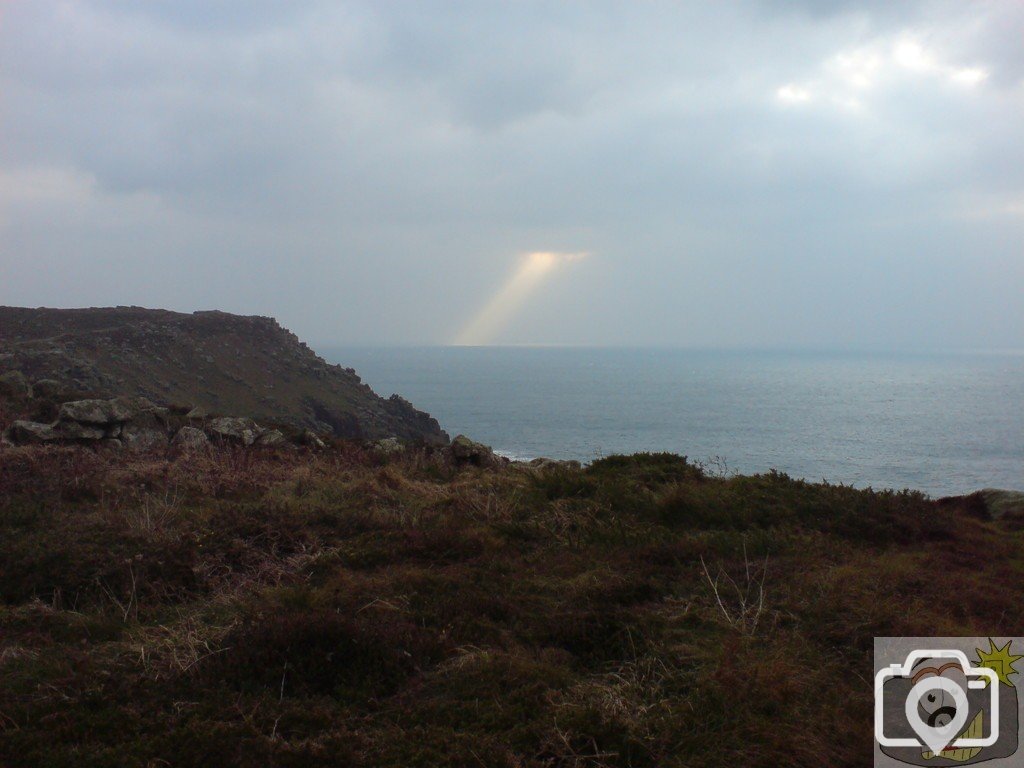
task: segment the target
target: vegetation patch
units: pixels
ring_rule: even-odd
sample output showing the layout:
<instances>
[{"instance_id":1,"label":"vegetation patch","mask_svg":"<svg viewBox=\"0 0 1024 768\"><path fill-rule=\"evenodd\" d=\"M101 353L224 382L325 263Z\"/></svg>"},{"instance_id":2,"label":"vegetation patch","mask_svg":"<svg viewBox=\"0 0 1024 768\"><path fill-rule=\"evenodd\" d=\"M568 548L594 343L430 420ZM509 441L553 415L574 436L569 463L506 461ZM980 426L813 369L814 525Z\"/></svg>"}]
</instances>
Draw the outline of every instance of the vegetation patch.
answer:
<instances>
[{"instance_id":1,"label":"vegetation patch","mask_svg":"<svg viewBox=\"0 0 1024 768\"><path fill-rule=\"evenodd\" d=\"M607 457L589 465L454 467L425 450L384 455L340 441L324 451L247 451L225 446L198 455L122 454L72 447L19 447L0 451L0 764L7 766L544 766L862 766L871 750L871 651L875 635L1024 635L1019 586L1024 575L1020 521L988 519L969 502L934 502L915 492L874 491L800 481L779 473L740 478L665 453Z\"/></svg>"}]
</instances>

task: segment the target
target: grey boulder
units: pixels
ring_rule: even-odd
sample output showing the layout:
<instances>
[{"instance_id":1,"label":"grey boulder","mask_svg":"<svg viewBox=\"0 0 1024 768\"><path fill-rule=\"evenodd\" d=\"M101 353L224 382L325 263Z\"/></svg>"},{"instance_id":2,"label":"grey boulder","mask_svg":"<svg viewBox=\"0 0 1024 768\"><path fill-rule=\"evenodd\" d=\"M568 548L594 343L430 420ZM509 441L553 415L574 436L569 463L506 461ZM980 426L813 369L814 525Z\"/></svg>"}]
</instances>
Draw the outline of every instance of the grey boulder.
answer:
<instances>
[{"instance_id":1,"label":"grey boulder","mask_svg":"<svg viewBox=\"0 0 1024 768\"><path fill-rule=\"evenodd\" d=\"M172 445L183 450L189 451L201 449L209 444L209 440L206 434L201 430L197 428L188 426L183 426L175 435L172 441Z\"/></svg>"},{"instance_id":2,"label":"grey boulder","mask_svg":"<svg viewBox=\"0 0 1024 768\"><path fill-rule=\"evenodd\" d=\"M490 447L481 443L472 440L464 435L458 435L451 443L449 449L452 459L459 465L486 467L496 466L504 463L502 459L496 455Z\"/></svg>"},{"instance_id":3,"label":"grey boulder","mask_svg":"<svg viewBox=\"0 0 1024 768\"><path fill-rule=\"evenodd\" d=\"M280 447L287 444L287 440L285 436L280 430L274 429L268 429L261 432L256 441L256 445L267 447Z\"/></svg>"},{"instance_id":4,"label":"grey boulder","mask_svg":"<svg viewBox=\"0 0 1024 768\"><path fill-rule=\"evenodd\" d=\"M61 435L56 431L52 425L22 420L16 420L11 425L8 432L12 441L17 444L25 444L51 442L61 439Z\"/></svg>"},{"instance_id":5,"label":"grey boulder","mask_svg":"<svg viewBox=\"0 0 1024 768\"><path fill-rule=\"evenodd\" d=\"M92 399L67 402L61 405L58 415L59 421L73 421L90 424L110 424L130 421L144 414L159 418L166 415L166 409L157 406L144 397L119 397L108 400Z\"/></svg>"},{"instance_id":6,"label":"grey boulder","mask_svg":"<svg viewBox=\"0 0 1024 768\"><path fill-rule=\"evenodd\" d=\"M263 430L251 418L233 417L220 417L210 421L206 428L207 433L214 439L223 441L236 442L246 446L253 445Z\"/></svg>"},{"instance_id":7,"label":"grey boulder","mask_svg":"<svg viewBox=\"0 0 1024 768\"><path fill-rule=\"evenodd\" d=\"M376 441L373 445L374 449L385 455L390 455L404 452L406 446L396 437L389 437Z\"/></svg>"}]
</instances>

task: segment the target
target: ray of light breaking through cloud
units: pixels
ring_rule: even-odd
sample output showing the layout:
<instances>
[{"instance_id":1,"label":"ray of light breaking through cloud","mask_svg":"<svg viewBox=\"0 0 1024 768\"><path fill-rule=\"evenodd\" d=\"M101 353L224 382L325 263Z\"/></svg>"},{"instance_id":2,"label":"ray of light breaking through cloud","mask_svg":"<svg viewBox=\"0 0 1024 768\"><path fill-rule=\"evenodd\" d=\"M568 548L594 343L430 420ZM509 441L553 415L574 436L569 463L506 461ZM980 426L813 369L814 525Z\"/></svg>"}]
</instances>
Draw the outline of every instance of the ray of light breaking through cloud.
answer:
<instances>
[{"instance_id":1,"label":"ray of light breaking through cloud","mask_svg":"<svg viewBox=\"0 0 1024 768\"><path fill-rule=\"evenodd\" d=\"M528 300L554 271L565 265L583 260L590 254L584 252L568 253L537 251L523 256L513 273L480 311L459 331L452 343L459 346L478 346L493 343L498 335L507 327Z\"/></svg>"}]
</instances>

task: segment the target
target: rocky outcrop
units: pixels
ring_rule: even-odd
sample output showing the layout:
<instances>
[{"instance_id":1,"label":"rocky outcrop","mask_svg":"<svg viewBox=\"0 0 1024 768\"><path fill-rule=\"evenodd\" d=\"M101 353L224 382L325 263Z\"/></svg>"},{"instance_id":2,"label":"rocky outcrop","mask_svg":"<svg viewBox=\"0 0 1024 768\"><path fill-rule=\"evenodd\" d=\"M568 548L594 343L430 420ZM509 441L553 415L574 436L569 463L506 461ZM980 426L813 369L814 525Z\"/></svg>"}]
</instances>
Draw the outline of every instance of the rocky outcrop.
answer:
<instances>
[{"instance_id":1,"label":"rocky outcrop","mask_svg":"<svg viewBox=\"0 0 1024 768\"><path fill-rule=\"evenodd\" d=\"M220 312L178 313L134 307L67 310L0 307L0 372L13 372L10 381L0 375L0 388L23 394L28 381L44 380L48 399L77 392L66 400L116 396L143 396L151 401L192 407L195 421L205 420L208 414L246 414L257 421L279 423L345 438L376 440L391 437L438 446L446 445L449 439L435 420L396 395L386 400L375 394L351 369L329 364L271 318L238 316Z\"/></svg>"},{"instance_id":2,"label":"rocky outcrop","mask_svg":"<svg viewBox=\"0 0 1024 768\"><path fill-rule=\"evenodd\" d=\"M118 397L109 400L99 399L91 399L66 402L61 405L58 414L58 420L68 422L76 422L84 424L97 424L111 427L131 421L138 423L144 416L154 423L161 423L165 421L168 413L167 409L157 406L146 398L138 397Z\"/></svg>"},{"instance_id":3,"label":"rocky outcrop","mask_svg":"<svg viewBox=\"0 0 1024 768\"><path fill-rule=\"evenodd\" d=\"M293 445L280 429L262 427L251 418L235 417L220 417L209 420L204 429L189 425L182 425L175 429L167 408L157 406L145 398L122 398L68 401L60 406L57 420L51 423L16 420L4 433L5 442L15 445L25 445L45 443L106 443L136 451L165 448L169 445L188 451L199 449L212 442L226 444L272 448L287 447ZM321 447L325 445L316 434L308 429L298 440L299 444Z\"/></svg>"},{"instance_id":4,"label":"rocky outcrop","mask_svg":"<svg viewBox=\"0 0 1024 768\"><path fill-rule=\"evenodd\" d=\"M472 440L464 435L458 435L451 443L448 449L452 459L456 465L463 466L492 467L499 466L508 463L508 459L499 456L488 446Z\"/></svg>"},{"instance_id":5,"label":"rocky outcrop","mask_svg":"<svg viewBox=\"0 0 1024 768\"><path fill-rule=\"evenodd\" d=\"M8 431L8 439L15 444L50 442L85 442L115 440L128 447L140 450L166 444L169 436L167 409L159 407L145 398L120 397L111 399L91 399L72 401L61 404L56 421L48 424L21 420L13 423Z\"/></svg>"}]
</instances>

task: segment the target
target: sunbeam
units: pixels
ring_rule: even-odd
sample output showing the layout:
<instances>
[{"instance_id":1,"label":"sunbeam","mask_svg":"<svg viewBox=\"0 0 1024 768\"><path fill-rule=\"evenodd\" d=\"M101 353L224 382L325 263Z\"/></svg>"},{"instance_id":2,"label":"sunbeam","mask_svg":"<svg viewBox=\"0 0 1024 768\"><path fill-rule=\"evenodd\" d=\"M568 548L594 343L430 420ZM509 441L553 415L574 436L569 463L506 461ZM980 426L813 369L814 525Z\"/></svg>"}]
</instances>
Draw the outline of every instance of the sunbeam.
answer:
<instances>
[{"instance_id":1,"label":"sunbeam","mask_svg":"<svg viewBox=\"0 0 1024 768\"><path fill-rule=\"evenodd\" d=\"M526 300L549 275L560 266L586 257L588 253L533 252L525 255L513 274L477 315L458 332L453 342L456 346L476 346L491 343L498 332L505 328Z\"/></svg>"}]
</instances>

